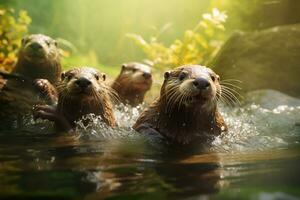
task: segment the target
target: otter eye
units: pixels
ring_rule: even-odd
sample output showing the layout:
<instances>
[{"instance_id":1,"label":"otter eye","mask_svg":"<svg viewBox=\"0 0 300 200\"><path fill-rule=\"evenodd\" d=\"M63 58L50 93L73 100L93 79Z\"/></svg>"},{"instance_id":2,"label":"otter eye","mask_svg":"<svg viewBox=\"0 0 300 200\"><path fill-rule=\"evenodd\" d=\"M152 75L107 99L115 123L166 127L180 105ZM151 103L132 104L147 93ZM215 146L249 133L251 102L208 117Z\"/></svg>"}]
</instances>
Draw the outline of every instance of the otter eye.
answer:
<instances>
[{"instance_id":1,"label":"otter eye","mask_svg":"<svg viewBox=\"0 0 300 200\"><path fill-rule=\"evenodd\" d=\"M70 81L72 79L73 75L74 74L70 74L62 73L61 78L62 80L67 79L65 80Z\"/></svg>"},{"instance_id":2,"label":"otter eye","mask_svg":"<svg viewBox=\"0 0 300 200\"><path fill-rule=\"evenodd\" d=\"M221 76L217 75L217 80L220 81L220 77Z\"/></svg>"},{"instance_id":3,"label":"otter eye","mask_svg":"<svg viewBox=\"0 0 300 200\"><path fill-rule=\"evenodd\" d=\"M182 71L179 75L178 79L179 77L179 80L183 81L181 80L184 80L187 76L187 74L183 72Z\"/></svg>"},{"instance_id":4,"label":"otter eye","mask_svg":"<svg viewBox=\"0 0 300 200\"><path fill-rule=\"evenodd\" d=\"M72 77L72 75L70 74L62 73L61 76L61 80L63 80L67 79L69 81Z\"/></svg>"},{"instance_id":5,"label":"otter eye","mask_svg":"<svg viewBox=\"0 0 300 200\"><path fill-rule=\"evenodd\" d=\"M99 80L99 75L96 74L95 76L96 80Z\"/></svg>"},{"instance_id":6,"label":"otter eye","mask_svg":"<svg viewBox=\"0 0 300 200\"><path fill-rule=\"evenodd\" d=\"M62 73L61 76L61 80L64 80L65 78L65 73Z\"/></svg>"},{"instance_id":7,"label":"otter eye","mask_svg":"<svg viewBox=\"0 0 300 200\"><path fill-rule=\"evenodd\" d=\"M211 75L212 82L213 81L215 81L215 76Z\"/></svg>"},{"instance_id":8,"label":"otter eye","mask_svg":"<svg viewBox=\"0 0 300 200\"><path fill-rule=\"evenodd\" d=\"M72 76L71 75L67 75L66 77L68 81L71 80Z\"/></svg>"},{"instance_id":9,"label":"otter eye","mask_svg":"<svg viewBox=\"0 0 300 200\"><path fill-rule=\"evenodd\" d=\"M57 46L58 44L56 40L54 40L54 45Z\"/></svg>"},{"instance_id":10,"label":"otter eye","mask_svg":"<svg viewBox=\"0 0 300 200\"><path fill-rule=\"evenodd\" d=\"M51 43L49 43L51 42L47 40L46 43L49 47Z\"/></svg>"}]
</instances>

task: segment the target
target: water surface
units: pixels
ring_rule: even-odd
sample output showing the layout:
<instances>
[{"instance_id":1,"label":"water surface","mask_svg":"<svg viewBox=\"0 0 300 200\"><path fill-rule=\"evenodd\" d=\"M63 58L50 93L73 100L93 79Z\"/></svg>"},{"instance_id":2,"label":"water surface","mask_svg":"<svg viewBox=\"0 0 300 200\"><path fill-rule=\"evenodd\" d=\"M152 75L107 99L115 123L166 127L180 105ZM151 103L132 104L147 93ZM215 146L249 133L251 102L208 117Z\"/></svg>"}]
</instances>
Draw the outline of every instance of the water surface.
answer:
<instances>
[{"instance_id":1,"label":"water surface","mask_svg":"<svg viewBox=\"0 0 300 200\"><path fill-rule=\"evenodd\" d=\"M273 109L265 109L257 105L247 105L240 108L234 108L222 107L222 112L230 128L230 132L215 139L212 145L202 148L195 152L190 152L183 148L177 148L156 143L140 136L130 128L142 108L134 108L121 107L115 112L120 126L117 130L109 129L95 118L92 125L85 127L79 123L81 127L76 136L66 135L54 136L49 129L52 125L29 120L27 128L22 130L4 131L0 132L0 198L19 199L26 197L40 199L166 199L294 199L298 199L300 195L300 107L279 106Z\"/></svg>"}]
</instances>

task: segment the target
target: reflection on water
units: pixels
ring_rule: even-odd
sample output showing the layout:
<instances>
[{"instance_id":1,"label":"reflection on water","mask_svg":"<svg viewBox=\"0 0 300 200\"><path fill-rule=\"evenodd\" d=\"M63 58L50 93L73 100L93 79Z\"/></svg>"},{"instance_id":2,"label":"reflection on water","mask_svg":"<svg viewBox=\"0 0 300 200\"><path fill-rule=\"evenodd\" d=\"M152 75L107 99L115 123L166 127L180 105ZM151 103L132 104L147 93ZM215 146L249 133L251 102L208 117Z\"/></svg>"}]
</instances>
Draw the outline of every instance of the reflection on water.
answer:
<instances>
[{"instance_id":1,"label":"reflection on water","mask_svg":"<svg viewBox=\"0 0 300 200\"><path fill-rule=\"evenodd\" d=\"M0 133L0 197L14 199L19 197L40 198L88 199L111 198L127 198L132 199L147 198L151 199L180 198L230 199L234 198L243 199L292 199L300 196L300 148L299 144L300 128L297 124L300 122L299 107L293 107L281 106L274 109L265 109L255 105L249 105L242 108L232 108L222 107L222 111L230 128L230 132L215 139L211 147L196 153L192 153L183 148L177 148L160 144L154 145L133 131L130 127L134 122L142 108L128 108L121 106L115 111L119 124L119 129L113 130L100 123L98 117L92 116L93 122L89 127L84 127L82 123L78 122L80 129L76 136L68 135L54 136L49 130L50 124L36 123L29 119L27 129L20 131L9 131Z\"/></svg>"}]
</instances>

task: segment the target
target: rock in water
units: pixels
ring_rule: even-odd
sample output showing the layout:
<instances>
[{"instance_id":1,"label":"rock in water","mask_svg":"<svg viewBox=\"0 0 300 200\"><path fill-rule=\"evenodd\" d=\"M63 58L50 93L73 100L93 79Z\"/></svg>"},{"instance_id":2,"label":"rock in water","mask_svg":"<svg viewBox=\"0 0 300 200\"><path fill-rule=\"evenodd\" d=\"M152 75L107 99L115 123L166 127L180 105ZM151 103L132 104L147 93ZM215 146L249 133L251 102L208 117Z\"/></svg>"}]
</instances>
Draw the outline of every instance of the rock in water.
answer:
<instances>
[{"instance_id":1,"label":"rock in water","mask_svg":"<svg viewBox=\"0 0 300 200\"><path fill-rule=\"evenodd\" d=\"M244 92L246 92L258 89L272 89L277 90L295 97L300 97L300 83L299 79L300 73L300 24L275 27L270 29L249 33L238 32L233 34L221 49L211 64L214 70L221 76L223 80L228 79L237 79L242 81L241 86Z\"/></svg>"},{"instance_id":2,"label":"rock in water","mask_svg":"<svg viewBox=\"0 0 300 200\"><path fill-rule=\"evenodd\" d=\"M267 90L259 90L248 92L245 97L247 97L245 99L246 103L254 103L261 106L262 108L271 109L277 108L279 106L285 106L296 107L300 106L300 99L292 97L278 91L274 90L269 90L265 89Z\"/></svg>"}]
</instances>

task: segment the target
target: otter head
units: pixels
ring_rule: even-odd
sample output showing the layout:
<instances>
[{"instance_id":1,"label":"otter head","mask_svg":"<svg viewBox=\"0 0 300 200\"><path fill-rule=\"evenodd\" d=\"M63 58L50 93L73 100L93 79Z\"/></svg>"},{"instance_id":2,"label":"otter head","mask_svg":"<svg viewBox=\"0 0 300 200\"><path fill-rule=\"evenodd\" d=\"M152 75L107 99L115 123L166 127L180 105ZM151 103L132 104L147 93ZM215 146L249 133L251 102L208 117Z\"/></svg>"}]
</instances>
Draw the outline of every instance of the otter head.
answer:
<instances>
[{"instance_id":1,"label":"otter head","mask_svg":"<svg viewBox=\"0 0 300 200\"><path fill-rule=\"evenodd\" d=\"M113 92L110 87L105 84L106 75L93 68L85 67L80 68L75 68L66 72L62 73L61 77L61 81L57 88L59 93L57 109L61 114L62 112L71 123L79 119L83 116L87 114L93 114L100 115L104 121L106 123L111 126L115 126L115 120L113 114L112 106Z\"/></svg>"},{"instance_id":2,"label":"otter head","mask_svg":"<svg viewBox=\"0 0 300 200\"><path fill-rule=\"evenodd\" d=\"M214 72L210 69L206 67L198 65L187 65L175 69L164 74L165 80L162 89L161 93L161 97L166 100L167 106L174 107L174 106L178 107L185 106L185 107L198 108L209 111L216 107L216 103L219 97L220 97L221 89L219 81L219 76Z\"/></svg>"},{"instance_id":3,"label":"otter head","mask_svg":"<svg viewBox=\"0 0 300 200\"><path fill-rule=\"evenodd\" d=\"M58 87L59 92L61 95L65 95L71 98L84 99L88 100L89 99L97 98L101 92L106 92L106 87L104 83L106 76L105 74L100 72L95 69L86 67L81 67L83 68L76 68L68 71L61 74L61 83Z\"/></svg>"},{"instance_id":4,"label":"otter head","mask_svg":"<svg viewBox=\"0 0 300 200\"><path fill-rule=\"evenodd\" d=\"M60 53L57 47L57 42L51 38L47 36L40 34L35 34L24 37L22 40L22 44L18 54L18 60L15 67L14 72L15 73L21 74L29 78L34 79L38 79L42 78L47 79L54 84L59 81L59 76L61 72Z\"/></svg>"},{"instance_id":5,"label":"otter head","mask_svg":"<svg viewBox=\"0 0 300 200\"><path fill-rule=\"evenodd\" d=\"M144 92L148 91L151 87L152 83L152 79L151 68L147 65L140 63L133 62L131 63L126 63L122 65L122 69L119 78L123 80L121 82L127 83L126 84L129 90L130 89L138 91L143 92Z\"/></svg>"},{"instance_id":6,"label":"otter head","mask_svg":"<svg viewBox=\"0 0 300 200\"><path fill-rule=\"evenodd\" d=\"M52 59L59 56L59 52L57 50L57 42L53 39L47 36L40 34L35 34L24 37L22 40L21 47L19 55L24 56L22 57L28 61L36 63L41 63L45 62L50 58Z\"/></svg>"}]
</instances>

